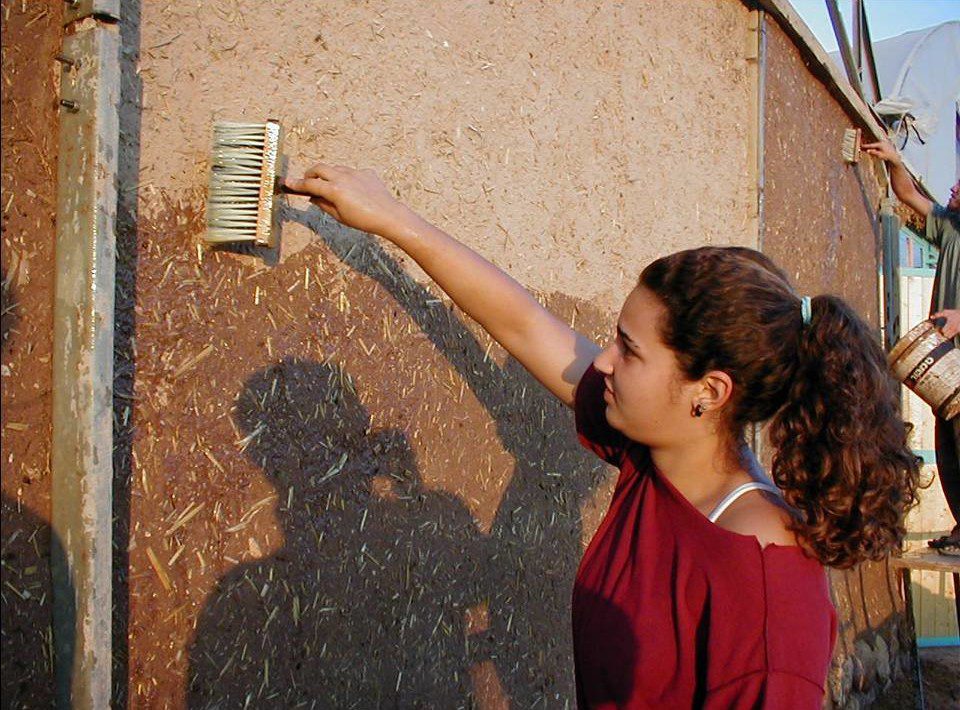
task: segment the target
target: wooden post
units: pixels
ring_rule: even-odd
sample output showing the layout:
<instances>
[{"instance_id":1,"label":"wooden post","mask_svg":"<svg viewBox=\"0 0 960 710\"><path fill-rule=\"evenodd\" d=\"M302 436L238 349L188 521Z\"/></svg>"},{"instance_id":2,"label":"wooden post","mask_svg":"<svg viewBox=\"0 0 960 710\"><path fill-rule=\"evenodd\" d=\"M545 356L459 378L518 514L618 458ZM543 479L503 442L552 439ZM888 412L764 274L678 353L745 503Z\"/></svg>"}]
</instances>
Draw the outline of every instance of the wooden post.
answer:
<instances>
[{"instance_id":1,"label":"wooden post","mask_svg":"<svg viewBox=\"0 0 960 710\"><path fill-rule=\"evenodd\" d=\"M53 631L56 706L84 709L109 707L111 694L112 460L113 338L117 156L118 152L119 36L117 25L89 18L64 40L62 49L53 356L52 527ZM88 1L89 8L79 8L71 2L68 23L81 11L102 12L100 4Z\"/></svg>"}]
</instances>

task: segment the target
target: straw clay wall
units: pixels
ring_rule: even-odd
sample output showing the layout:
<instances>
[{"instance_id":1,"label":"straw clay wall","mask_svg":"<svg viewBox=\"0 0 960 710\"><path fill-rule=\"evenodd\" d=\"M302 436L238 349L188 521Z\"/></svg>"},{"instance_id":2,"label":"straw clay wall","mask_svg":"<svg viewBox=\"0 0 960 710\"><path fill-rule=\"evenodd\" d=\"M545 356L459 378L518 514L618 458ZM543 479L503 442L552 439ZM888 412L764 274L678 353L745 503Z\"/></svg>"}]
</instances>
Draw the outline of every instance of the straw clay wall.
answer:
<instances>
[{"instance_id":1,"label":"straw clay wall","mask_svg":"<svg viewBox=\"0 0 960 710\"><path fill-rule=\"evenodd\" d=\"M407 202L505 268L586 333L605 338L642 265L659 254L705 243L756 245L749 217L756 199L746 161L754 80L745 53L750 12L740 3L445 3L442 14L430 3L301 2L143 3L125 108L124 194L138 218L131 301L119 317L132 379L132 410L126 431L129 535L129 689L131 703L157 706L191 701L289 705L299 699L328 698L331 704L456 705L508 697L519 707L573 702L568 597L577 562L605 506L613 479L573 441L571 419L393 249L340 228L299 202L286 209L280 252L265 257L198 250L211 126L216 119L282 120L291 169L301 170L317 159L378 169Z\"/></svg>"},{"instance_id":2,"label":"straw clay wall","mask_svg":"<svg viewBox=\"0 0 960 710\"><path fill-rule=\"evenodd\" d=\"M2 265L2 403L0 408L2 463L2 504L0 508L0 552L3 562L0 574L2 627L0 654L0 690L4 707L50 707L54 700L50 635L51 616L50 563L51 546L57 544L50 539L50 468L53 308L57 151L57 84L60 68L53 59L61 47L61 3L2 3L2 181L0 258Z\"/></svg>"},{"instance_id":3,"label":"straw clay wall","mask_svg":"<svg viewBox=\"0 0 960 710\"><path fill-rule=\"evenodd\" d=\"M606 504L612 478L572 442L570 416L543 396L536 385L395 251L337 228L301 203L286 209L281 249L266 256L198 251L211 123L217 119L278 117L287 129L286 153L294 170L318 159L377 168L412 206L509 270L579 328L604 339L641 265L660 254L703 243L757 245L750 131L755 85L749 10L733 0L690 4L444 3L444 14L413 4L125 2L117 308L115 670L118 704L170 708L218 697L232 704L287 705L299 698L410 704L428 697L441 706L509 699L517 706L572 703L568 593L577 561ZM4 594L4 697L42 701L49 689L47 551L49 338L52 260L55 68L46 81L4 83L4 364L17 377L4 380L3 579L31 595ZM764 248L788 268L805 292L839 291L876 323L875 264L862 257L873 236L861 193L876 199L876 183L820 156L796 163L805 146L833 152L848 120L805 68L794 46L770 24ZM882 569L835 576L835 595L846 620L831 685L838 706L875 692L891 659L900 658L898 597ZM59 6L4 3L4 71L42 76L57 49Z\"/></svg>"}]
</instances>

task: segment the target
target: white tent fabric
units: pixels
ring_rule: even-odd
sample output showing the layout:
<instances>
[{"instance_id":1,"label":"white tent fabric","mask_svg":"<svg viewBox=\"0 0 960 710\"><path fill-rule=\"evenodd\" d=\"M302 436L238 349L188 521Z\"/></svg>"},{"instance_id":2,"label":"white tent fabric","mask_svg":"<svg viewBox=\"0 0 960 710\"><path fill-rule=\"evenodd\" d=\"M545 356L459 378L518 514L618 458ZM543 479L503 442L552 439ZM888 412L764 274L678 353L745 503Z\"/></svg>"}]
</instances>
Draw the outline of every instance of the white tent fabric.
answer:
<instances>
[{"instance_id":1,"label":"white tent fabric","mask_svg":"<svg viewBox=\"0 0 960 710\"><path fill-rule=\"evenodd\" d=\"M881 116L901 116L906 112L915 119L907 137L905 123L898 123L899 131L896 142L910 168L939 202L946 203L950 189L960 176L960 19L929 28L910 32L873 43L875 61L883 100L874 106Z\"/></svg>"}]
</instances>

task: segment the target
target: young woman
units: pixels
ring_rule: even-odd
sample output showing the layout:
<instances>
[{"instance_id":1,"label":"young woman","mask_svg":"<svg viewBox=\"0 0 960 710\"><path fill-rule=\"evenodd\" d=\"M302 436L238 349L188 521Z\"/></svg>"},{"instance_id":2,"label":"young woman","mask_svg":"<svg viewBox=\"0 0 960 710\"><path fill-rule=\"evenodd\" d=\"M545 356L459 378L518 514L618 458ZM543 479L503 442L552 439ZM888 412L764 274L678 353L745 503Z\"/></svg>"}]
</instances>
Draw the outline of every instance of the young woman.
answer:
<instances>
[{"instance_id":1,"label":"young woman","mask_svg":"<svg viewBox=\"0 0 960 710\"><path fill-rule=\"evenodd\" d=\"M403 249L472 317L551 392L574 409L578 435L585 446L621 470L611 504L579 567L573 595L573 636L578 701L581 707L820 708L837 625L823 565L848 567L866 559L879 559L898 546L904 536L903 513L913 503L918 474L884 356L870 330L842 300L828 295L802 299L793 292L784 274L762 254L745 248L703 248L676 253L647 265L623 306L612 343L604 350L546 311L524 288L490 263L399 203L373 172L319 164L285 184L346 225L384 237ZM775 452L770 481L743 442L746 426L765 421Z\"/></svg>"}]
</instances>

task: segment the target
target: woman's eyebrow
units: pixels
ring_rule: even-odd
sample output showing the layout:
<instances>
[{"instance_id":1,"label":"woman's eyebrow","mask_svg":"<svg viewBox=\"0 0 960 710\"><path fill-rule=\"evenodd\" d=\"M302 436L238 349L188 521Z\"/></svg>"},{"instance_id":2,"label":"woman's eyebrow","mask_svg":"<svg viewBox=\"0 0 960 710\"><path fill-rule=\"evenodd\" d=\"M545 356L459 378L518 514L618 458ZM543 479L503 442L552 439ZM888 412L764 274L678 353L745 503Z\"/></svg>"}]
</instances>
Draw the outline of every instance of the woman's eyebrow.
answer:
<instances>
[{"instance_id":1,"label":"woman's eyebrow","mask_svg":"<svg viewBox=\"0 0 960 710\"><path fill-rule=\"evenodd\" d=\"M616 330L621 339L631 346L632 349L639 351L639 348L635 340L628 335L618 323L616 327Z\"/></svg>"}]
</instances>

